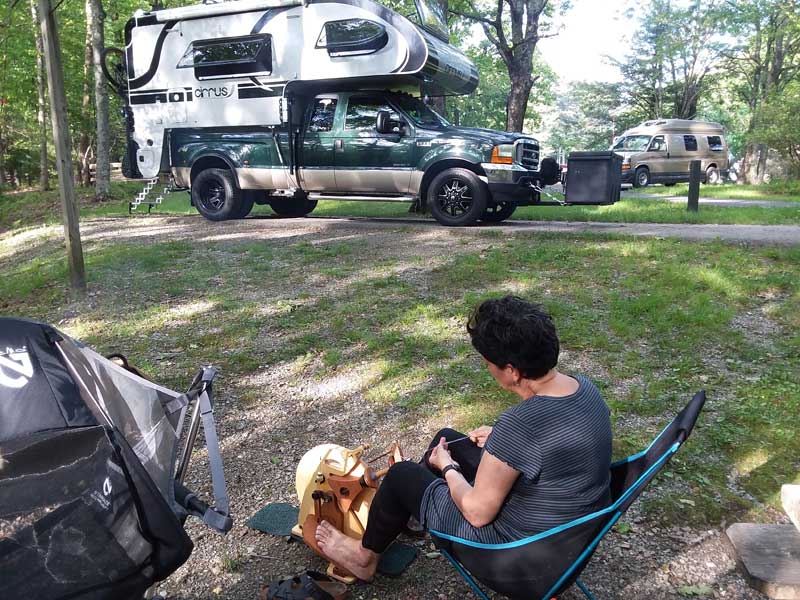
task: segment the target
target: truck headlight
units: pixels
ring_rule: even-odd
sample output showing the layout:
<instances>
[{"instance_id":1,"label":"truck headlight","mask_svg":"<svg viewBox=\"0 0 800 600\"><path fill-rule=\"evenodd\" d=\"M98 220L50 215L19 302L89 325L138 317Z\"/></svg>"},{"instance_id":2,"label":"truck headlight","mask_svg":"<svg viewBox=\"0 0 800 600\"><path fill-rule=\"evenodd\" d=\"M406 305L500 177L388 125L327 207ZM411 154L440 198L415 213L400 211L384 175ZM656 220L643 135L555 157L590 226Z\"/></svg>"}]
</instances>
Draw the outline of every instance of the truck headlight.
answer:
<instances>
[{"instance_id":1,"label":"truck headlight","mask_svg":"<svg viewBox=\"0 0 800 600\"><path fill-rule=\"evenodd\" d=\"M632 165L623 163L622 166L622 170L628 170L632 167L630 166Z\"/></svg>"},{"instance_id":2,"label":"truck headlight","mask_svg":"<svg viewBox=\"0 0 800 600\"><path fill-rule=\"evenodd\" d=\"M513 144L502 144L494 147L492 151L490 162L497 164L513 164L513 154L514 148Z\"/></svg>"}]
</instances>

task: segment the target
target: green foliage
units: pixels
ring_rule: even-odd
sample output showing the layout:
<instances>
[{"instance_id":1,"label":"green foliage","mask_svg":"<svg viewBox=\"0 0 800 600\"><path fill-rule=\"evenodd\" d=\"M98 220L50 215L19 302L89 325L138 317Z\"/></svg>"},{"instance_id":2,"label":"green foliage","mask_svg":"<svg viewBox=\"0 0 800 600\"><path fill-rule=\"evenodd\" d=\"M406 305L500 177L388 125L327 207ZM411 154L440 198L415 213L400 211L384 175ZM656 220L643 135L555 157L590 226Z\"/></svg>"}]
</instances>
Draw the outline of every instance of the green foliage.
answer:
<instances>
[{"instance_id":1,"label":"green foliage","mask_svg":"<svg viewBox=\"0 0 800 600\"><path fill-rule=\"evenodd\" d=\"M594 82L572 82L557 100L557 117L548 124L548 145L553 148L567 151L578 150L599 150L608 148L614 137L637 122L635 117L623 102L621 85L616 83Z\"/></svg>"},{"instance_id":2,"label":"green foliage","mask_svg":"<svg viewBox=\"0 0 800 600\"><path fill-rule=\"evenodd\" d=\"M506 101L511 88L511 84L506 67L496 50L489 42L484 40L479 46L468 46L464 51L475 63L480 73L480 82L477 90L471 96L460 96L448 100L448 118L463 126L488 128L502 130L506 130ZM526 131L537 131L543 124L542 108L552 104L555 98L555 86L557 79L555 74L537 51L534 56L532 72L536 80L529 99L526 121Z\"/></svg>"},{"instance_id":3,"label":"green foliage","mask_svg":"<svg viewBox=\"0 0 800 600\"><path fill-rule=\"evenodd\" d=\"M800 82L795 80L782 90L771 95L764 106L760 110L756 128L752 136L753 141L765 144L776 150L791 163L793 177L800 177L800 139L798 135L800 128Z\"/></svg>"}]
</instances>

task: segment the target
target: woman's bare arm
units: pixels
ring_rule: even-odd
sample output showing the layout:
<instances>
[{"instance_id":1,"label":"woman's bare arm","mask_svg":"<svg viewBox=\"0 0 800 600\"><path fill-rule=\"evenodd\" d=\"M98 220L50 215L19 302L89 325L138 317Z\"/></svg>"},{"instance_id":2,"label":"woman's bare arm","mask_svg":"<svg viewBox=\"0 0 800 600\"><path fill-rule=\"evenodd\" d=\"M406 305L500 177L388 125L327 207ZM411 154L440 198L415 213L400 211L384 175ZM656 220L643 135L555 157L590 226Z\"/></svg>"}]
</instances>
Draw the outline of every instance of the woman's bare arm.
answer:
<instances>
[{"instance_id":1,"label":"woman's bare arm","mask_svg":"<svg viewBox=\"0 0 800 600\"><path fill-rule=\"evenodd\" d=\"M473 486L457 470L448 470L445 476L453 500L466 519L475 527L482 527L493 521L520 473L502 461L487 452L483 452ZM439 445L433 448L428 462L441 470L447 465L453 462L443 437Z\"/></svg>"}]
</instances>

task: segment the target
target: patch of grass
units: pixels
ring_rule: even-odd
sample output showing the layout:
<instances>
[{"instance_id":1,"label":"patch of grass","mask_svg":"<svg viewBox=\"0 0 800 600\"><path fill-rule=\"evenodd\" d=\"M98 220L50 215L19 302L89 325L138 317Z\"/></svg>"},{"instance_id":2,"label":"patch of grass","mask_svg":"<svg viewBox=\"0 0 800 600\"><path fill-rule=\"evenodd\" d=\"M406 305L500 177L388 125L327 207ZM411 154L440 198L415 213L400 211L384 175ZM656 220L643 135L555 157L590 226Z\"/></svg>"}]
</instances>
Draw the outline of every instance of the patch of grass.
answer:
<instances>
[{"instance_id":1,"label":"patch of grass","mask_svg":"<svg viewBox=\"0 0 800 600\"><path fill-rule=\"evenodd\" d=\"M269 368L322 385L334 375L377 410L391 407L400 417L398 427L412 429L430 415L446 415L454 426L468 428L489 422L518 399L499 390L470 344L463 325L471 309L483 299L513 293L541 301L554 315L566 355L564 371L591 371L612 408L615 424L614 455L620 457L642 450L697 389L707 388L710 400L691 439L644 499L645 509L667 520L716 524L724 516L758 510L745 493L767 506L777 506L780 483L797 481L800 440L800 249L747 247L722 244L566 235L473 236L449 255L428 253L412 232L402 233L403 248L420 248L402 259L392 248L377 251L363 239L339 240L320 234L313 244L282 239L258 241L233 240L195 244L184 241L161 242L147 247L111 240L89 244L86 257L92 295L87 303L67 304L65 268L57 239L41 238L35 258L17 263L2 254L13 251L14 235L0 250L2 311L59 323L66 305L78 312L60 327L103 352L122 351L159 381L181 389L199 364L214 362L222 371L221 383L242 406L268 401L269 393L241 383Z\"/></svg>"},{"instance_id":2,"label":"patch of grass","mask_svg":"<svg viewBox=\"0 0 800 600\"><path fill-rule=\"evenodd\" d=\"M714 185L700 185L700 198L715 198L749 200L763 200L800 201L800 181L780 181L767 184L759 185L728 184ZM684 196L688 194L688 184L684 183L671 186L650 186L644 189L633 190L633 193L653 194L674 196Z\"/></svg>"}]
</instances>

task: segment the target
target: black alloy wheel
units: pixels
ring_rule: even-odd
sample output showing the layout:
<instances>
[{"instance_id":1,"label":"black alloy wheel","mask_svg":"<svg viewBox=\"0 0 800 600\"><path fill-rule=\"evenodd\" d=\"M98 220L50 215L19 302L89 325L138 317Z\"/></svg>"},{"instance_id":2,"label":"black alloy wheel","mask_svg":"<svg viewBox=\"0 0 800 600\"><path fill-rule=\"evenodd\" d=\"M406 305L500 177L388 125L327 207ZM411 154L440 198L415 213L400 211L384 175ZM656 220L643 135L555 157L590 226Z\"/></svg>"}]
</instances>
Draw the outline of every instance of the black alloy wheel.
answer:
<instances>
[{"instance_id":1,"label":"black alloy wheel","mask_svg":"<svg viewBox=\"0 0 800 600\"><path fill-rule=\"evenodd\" d=\"M481 217L481 221L492 223L499 223L509 218L515 211L517 207L516 203L512 202L505 202L497 204L489 204Z\"/></svg>"},{"instance_id":2,"label":"black alloy wheel","mask_svg":"<svg viewBox=\"0 0 800 600\"><path fill-rule=\"evenodd\" d=\"M204 170L197 175L192 183L191 191L193 204L201 215L212 221L220 221L238 218L242 207L241 193L235 184L230 170L213 168Z\"/></svg>"},{"instance_id":3,"label":"black alloy wheel","mask_svg":"<svg viewBox=\"0 0 800 600\"><path fill-rule=\"evenodd\" d=\"M463 168L452 168L444 171L435 177L428 188L428 204L435 219L441 224L448 226L462 226L472 224L482 217L486 210L487 204L487 190L485 185L474 172Z\"/></svg>"}]
</instances>

